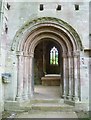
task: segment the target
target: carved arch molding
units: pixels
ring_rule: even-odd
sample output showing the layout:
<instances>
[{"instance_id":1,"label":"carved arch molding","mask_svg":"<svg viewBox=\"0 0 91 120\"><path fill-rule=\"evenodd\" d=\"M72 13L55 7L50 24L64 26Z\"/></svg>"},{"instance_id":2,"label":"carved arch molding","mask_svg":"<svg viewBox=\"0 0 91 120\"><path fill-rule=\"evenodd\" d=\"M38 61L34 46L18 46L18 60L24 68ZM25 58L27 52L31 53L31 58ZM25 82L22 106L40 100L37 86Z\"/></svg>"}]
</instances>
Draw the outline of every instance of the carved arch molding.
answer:
<instances>
[{"instance_id":1,"label":"carved arch molding","mask_svg":"<svg viewBox=\"0 0 91 120\"><path fill-rule=\"evenodd\" d=\"M11 46L11 51L15 53L17 58L17 89L16 100L21 99L28 99L33 95L34 89L33 70L33 64L34 52L35 48L38 44L41 41L45 38L50 38L55 41L58 42L62 50L63 64L63 74L62 93L62 97L69 100L74 101L79 101L80 99L80 67L79 69L80 63L80 53L83 49L83 47L79 36L77 32L67 23L57 18L47 17L41 17L43 18L39 18L32 20L27 21L17 32L14 38L13 42Z\"/></svg>"}]
</instances>

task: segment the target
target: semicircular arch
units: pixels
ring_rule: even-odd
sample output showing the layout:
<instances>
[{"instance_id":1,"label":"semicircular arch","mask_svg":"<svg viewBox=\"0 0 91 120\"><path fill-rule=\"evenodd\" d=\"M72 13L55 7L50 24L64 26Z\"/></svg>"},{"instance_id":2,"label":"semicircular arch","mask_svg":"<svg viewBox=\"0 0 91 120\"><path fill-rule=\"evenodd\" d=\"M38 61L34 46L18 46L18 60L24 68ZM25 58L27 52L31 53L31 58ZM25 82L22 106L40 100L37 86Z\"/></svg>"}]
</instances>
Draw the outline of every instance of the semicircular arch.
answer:
<instances>
[{"instance_id":1,"label":"semicircular arch","mask_svg":"<svg viewBox=\"0 0 91 120\"><path fill-rule=\"evenodd\" d=\"M73 28L72 26L71 26L67 23L57 18L47 17L41 17L43 18L39 18L35 20L29 21L24 25L21 27L19 31L18 30L14 38L11 48L12 51L20 51L20 46L24 44L20 44L23 43L25 43L25 41L36 28L47 26L50 27L55 27L53 28L58 29L64 32L70 39L71 43L73 43L73 47L75 45L76 50L82 50L83 48L80 38L78 34Z\"/></svg>"}]
</instances>

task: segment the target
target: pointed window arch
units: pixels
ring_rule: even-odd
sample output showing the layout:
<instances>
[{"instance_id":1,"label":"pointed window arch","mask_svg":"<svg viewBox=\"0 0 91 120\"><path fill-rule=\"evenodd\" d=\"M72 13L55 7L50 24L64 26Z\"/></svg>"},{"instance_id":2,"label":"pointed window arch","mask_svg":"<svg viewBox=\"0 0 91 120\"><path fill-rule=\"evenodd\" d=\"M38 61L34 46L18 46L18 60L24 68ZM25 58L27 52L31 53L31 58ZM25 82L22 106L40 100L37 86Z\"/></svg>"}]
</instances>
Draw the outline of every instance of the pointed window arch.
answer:
<instances>
[{"instance_id":1,"label":"pointed window arch","mask_svg":"<svg viewBox=\"0 0 91 120\"><path fill-rule=\"evenodd\" d=\"M58 51L56 47L54 46L50 51L50 65L58 65Z\"/></svg>"}]
</instances>

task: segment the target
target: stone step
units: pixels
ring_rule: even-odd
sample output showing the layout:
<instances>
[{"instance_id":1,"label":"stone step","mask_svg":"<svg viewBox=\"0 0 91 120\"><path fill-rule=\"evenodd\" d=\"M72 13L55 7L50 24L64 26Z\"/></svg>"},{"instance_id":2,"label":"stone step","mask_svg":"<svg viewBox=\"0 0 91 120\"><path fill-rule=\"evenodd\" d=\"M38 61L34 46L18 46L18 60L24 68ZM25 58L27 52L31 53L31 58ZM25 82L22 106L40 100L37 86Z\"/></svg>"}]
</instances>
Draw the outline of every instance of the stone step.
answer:
<instances>
[{"instance_id":1,"label":"stone step","mask_svg":"<svg viewBox=\"0 0 91 120\"><path fill-rule=\"evenodd\" d=\"M77 118L78 118L75 112L67 112L53 111L43 111L33 110L31 111L19 114L17 114L16 118L19 118L17 119L21 118L25 119L24 118L26 119L27 118L33 118L31 119L35 118L37 120L38 118L42 118L43 120L47 118L49 119L52 118L51 120L55 118L61 120L71 120L73 117L73 120L76 118L77 119L75 120L79 120Z\"/></svg>"},{"instance_id":2,"label":"stone step","mask_svg":"<svg viewBox=\"0 0 91 120\"><path fill-rule=\"evenodd\" d=\"M73 107L65 106L51 105L45 105L47 106L43 105L33 105L30 107L26 107L25 111L26 110L27 111L34 110L47 111L63 111L61 112L65 111L63 112L69 112L74 111Z\"/></svg>"},{"instance_id":3,"label":"stone step","mask_svg":"<svg viewBox=\"0 0 91 120\"><path fill-rule=\"evenodd\" d=\"M63 100L62 102L58 100L33 100L31 104L31 101L30 104L29 104L25 107L26 111L34 110L47 111L74 111L74 110L73 106L68 105L64 103L63 104Z\"/></svg>"},{"instance_id":4,"label":"stone step","mask_svg":"<svg viewBox=\"0 0 91 120\"><path fill-rule=\"evenodd\" d=\"M45 75L45 77L61 77L61 75L59 74L49 74Z\"/></svg>"},{"instance_id":5,"label":"stone step","mask_svg":"<svg viewBox=\"0 0 91 120\"><path fill-rule=\"evenodd\" d=\"M63 99L59 100L61 99L34 99L30 101L30 104L37 103L64 103L64 100Z\"/></svg>"}]
</instances>

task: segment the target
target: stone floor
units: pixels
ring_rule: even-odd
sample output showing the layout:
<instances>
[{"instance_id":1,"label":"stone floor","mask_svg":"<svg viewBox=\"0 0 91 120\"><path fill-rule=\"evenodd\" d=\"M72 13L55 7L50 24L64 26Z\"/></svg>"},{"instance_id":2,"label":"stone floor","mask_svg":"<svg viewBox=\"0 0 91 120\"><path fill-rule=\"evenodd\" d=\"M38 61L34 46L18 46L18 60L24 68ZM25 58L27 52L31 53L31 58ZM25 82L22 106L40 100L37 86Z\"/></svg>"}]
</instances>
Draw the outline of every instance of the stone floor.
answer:
<instances>
[{"instance_id":1,"label":"stone floor","mask_svg":"<svg viewBox=\"0 0 91 120\"><path fill-rule=\"evenodd\" d=\"M61 90L62 92L61 88L62 90L61 86L46 86L36 85L34 89L34 99L60 99L62 94L62 93Z\"/></svg>"},{"instance_id":2,"label":"stone floor","mask_svg":"<svg viewBox=\"0 0 91 120\"><path fill-rule=\"evenodd\" d=\"M30 111L32 112L27 112L16 115L16 118L78 118L75 112L51 112L47 111L49 112L39 111Z\"/></svg>"},{"instance_id":3,"label":"stone floor","mask_svg":"<svg viewBox=\"0 0 91 120\"><path fill-rule=\"evenodd\" d=\"M35 86L34 93L35 91L33 99L34 101L35 99L36 103L34 103L35 108L36 108L36 104L38 104L37 107L38 109L40 105L41 107L42 105L42 109L41 110L37 109L34 109L23 112L4 111L3 114L3 118L76 118L76 119L80 118L84 119L82 118L88 118L88 116L89 116L87 112L79 111L80 112L71 111L69 110L69 106L66 110L66 111L61 110L63 111L61 111L57 110L59 111L54 110L54 112L51 107L55 107L54 106L56 107L56 103L59 107L61 106L65 106L62 99L60 100L61 102L60 106L59 106L59 102L58 104L55 102L61 98L61 94L63 94L59 91L61 91L61 87L59 86ZM46 105L48 108L45 110ZM52 104L51 101L53 100L54 100ZM45 106L43 109L43 105L45 105ZM46 102L47 100L47 104ZM29 108L29 105L28 106Z\"/></svg>"},{"instance_id":4,"label":"stone floor","mask_svg":"<svg viewBox=\"0 0 91 120\"><path fill-rule=\"evenodd\" d=\"M85 111L84 113L84 111L74 112L50 112L36 111L27 112L17 113L8 111L4 111L2 115L2 118L5 118L5 120L10 120L7 118L69 118L69 119L66 120L70 120L70 118L75 118L76 118L76 120L77 120L79 119L77 118L81 118L79 120L87 120L91 120L91 115L88 114L90 113Z\"/></svg>"}]
</instances>

